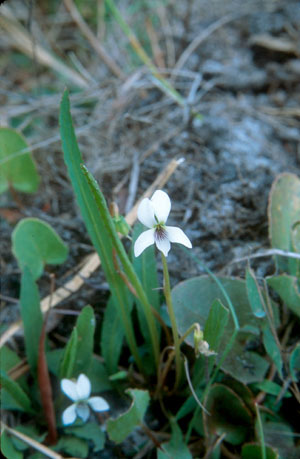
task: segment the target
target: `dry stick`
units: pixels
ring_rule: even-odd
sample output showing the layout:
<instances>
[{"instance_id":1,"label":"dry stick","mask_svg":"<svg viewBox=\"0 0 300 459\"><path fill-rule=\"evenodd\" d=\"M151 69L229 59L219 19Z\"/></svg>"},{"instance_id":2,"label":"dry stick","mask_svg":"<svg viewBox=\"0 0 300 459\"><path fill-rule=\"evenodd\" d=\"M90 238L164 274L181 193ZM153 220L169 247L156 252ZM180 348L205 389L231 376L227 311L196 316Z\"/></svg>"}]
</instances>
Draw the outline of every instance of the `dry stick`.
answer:
<instances>
[{"instance_id":1,"label":"dry stick","mask_svg":"<svg viewBox=\"0 0 300 459\"><path fill-rule=\"evenodd\" d=\"M243 261L246 261L250 259L266 257L276 255L293 258L298 259L300 260L300 254L298 253L293 252L289 252L278 249L270 249L263 252L262 252L235 259L229 263L231 264L236 263Z\"/></svg>"},{"instance_id":2,"label":"dry stick","mask_svg":"<svg viewBox=\"0 0 300 459\"><path fill-rule=\"evenodd\" d=\"M52 459L64 459L64 457L42 444L32 439L28 436L16 430L9 427L1 421L1 430L7 431L10 434L14 436L36 450L41 452L42 453L47 457L51 458ZM71 458L74 459L78 459L76 458Z\"/></svg>"},{"instance_id":3,"label":"dry stick","mask_svg":"<svg viewBox=\"0 0 300 459\"><path fill-rule=\"evenodd\" d=\"M72 0L64 0L64 3L69 12L83 34L87 39L96 52L113 74L119 78L124 79L125 75L122 71L118 64L108 55L104 48L100 43L99 40L93 33L87 24L82 17L76 6Z\"/></svg>"},{"instance_id":4,"label":"dry stick","mask_svg":"<svg viewBox=\"0 0 300 459\"><path fill-rule=\"evenodd\" d=\"M80 88L87 89L90 84L77 72L62 62L47 50L37 43L33 44L33 41L29 34L19 22L15 20L12 12L7 6L3 5L1 7L0 24L6 31L13 45L23 52L32 59L36 59L39 63L51 68L52 69L63 75L74 84Z\"/></svg>"},{"instance_id":5,"label":"dry stick","mask_svg":"<svg viewBox=\"0 0 300 459\"><path fill-rule=\"evenodd\" d=\"M84 284L85 279L90 277L93 272L99 267L101 263L97 253L93 253L88 256L84 265L76 275L53 293L51 307L55 306L67 298L72 294L78 291L80 287ZM176 169L182 160L173 159L159 175L142 196L131 210L126 216L126 220L129 225L131 225L135 222L137 214L137 209L142 199L146 197L150 197L157 188L162 188ZM23 327L22 321L17 321L10 326L3 334L0 338L0 348L16 333L22 329ZM44 314L49 308L49 295L41 301L41 309Z\"/></svg>"}]
</instances>

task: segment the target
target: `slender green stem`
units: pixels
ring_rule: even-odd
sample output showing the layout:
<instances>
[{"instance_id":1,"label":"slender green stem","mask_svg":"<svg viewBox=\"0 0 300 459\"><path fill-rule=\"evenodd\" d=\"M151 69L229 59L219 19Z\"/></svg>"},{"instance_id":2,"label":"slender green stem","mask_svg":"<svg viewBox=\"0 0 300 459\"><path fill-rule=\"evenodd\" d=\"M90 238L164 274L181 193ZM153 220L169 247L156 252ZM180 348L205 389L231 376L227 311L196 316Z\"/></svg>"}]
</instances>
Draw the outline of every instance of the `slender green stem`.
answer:
<instances>
[{"instance_id":1,"label":"slender green stem","mask_svg":"<svg viewBox=\"0 0 300 459\"><path fill-rule=\"evenodd\" d=\"M261 449L261 455L262 459L266 459L266 452L264 436L262 420L260 414L259 407L257 403L255 403L255 407L257 416L258 426L258 431L260 439Z\"/></svg>"},{"instance_id":2,"label":"slender green stem","mask_svg":"<svg viewBox=\"0 0 300 459\"><path fill-rule=\"evenodd\" d=\"M164 281L164 293L171 323L172 330L175 350L176 375L174 390L178 387L180 381L182 365L180 353L180 344L178 331L173 306L171 295L170 281L166 257L162 254L163 269Z\"/></svg>"}]
</instances>

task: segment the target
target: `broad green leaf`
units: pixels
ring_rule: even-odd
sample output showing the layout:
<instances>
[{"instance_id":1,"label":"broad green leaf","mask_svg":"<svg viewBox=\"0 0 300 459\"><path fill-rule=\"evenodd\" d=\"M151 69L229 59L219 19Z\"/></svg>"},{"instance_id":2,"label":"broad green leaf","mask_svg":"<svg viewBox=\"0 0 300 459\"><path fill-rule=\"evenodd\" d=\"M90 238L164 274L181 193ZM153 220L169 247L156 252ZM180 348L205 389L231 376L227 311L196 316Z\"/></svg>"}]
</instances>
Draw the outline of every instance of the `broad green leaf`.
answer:
<instances>
[{"instance_id":1,"label":"broad green leaf","mask_svg":"<svg viewBox=\"0 0 300 459\"><path fill-rule=\"evenodd\" d=\"M71 456L84 459L88 457L88 442L80 438L78 438L72 435L66 436L61 436L58 442L52 449L55 451L64 452Z\"/></svg>"},{"instance_id":2,"label":"broad green leaf","mask_svg":"<svg viewBox=\"0 0 300 459\"><path fill-rule=\"evenodd\" d=\"M71 376L77 377L81 373L87 373L91 364L93 354L94 344L94 337L95 327L96 323L93 308L90 306L85 306L82 310L77 320L76 325L78 340L77 348L76 357L74 365L73 375Z\"/></svg>"},{"instance_id":3,"label":"broad green leaf","mask_svg":"<svg viewBox=\"0 0 300 459\"><path fill-rule=\"evenodd\" d=\"M166 453L164 453L161 449L157 449L157 459L192 459L192 456L186 444L185 444L183 436L181 430L175 420L171 419L170 421L171 425L172 433L170 441L167 443L163 443L162 446Z\"/></svg>"},{"instance_id":4,"label":"broad green leaf","mask_svg":"<svg viewBox=\"0 0 300 459\"><path fill-rule=\"evenodd\" d=\"M290 370L292 378L294 382L298 382L297 373L300 373L300 343L297 343L290 356L289 363Z\"/></svg>"},{"instance_id":5,"label":"broad green leaf","mask_svg":"<svg viewBox=\"0 0 300 459\"><path fill-rule=\"evenodd\" d=\"M106 365L108 373L111 374L115 374L118 368L118 363L120 356L123 344L124 334L124 330L119 316L117 307L114 303L113 297L111 296L108 301L107 305L104 312L104 316L102 325L101 336L101 353L105 360Z\"/></svg>"},{"instance_id":6,"label":"broad green leaf","mask_svg":"<svg viewBox=\"0 0 300 459\"><path fill-rule=\"evenodd\" d=\"M5 430L4 430L1 436L1 451L4 457L8 459L23 459L23 453L16 448L13 443L11 436L9 436Z\"/></svg>"},{"instance_id":7,"label":"broad green leaf","mask_svg":"<svg viewBox=\"0 0 300 459\"><path fill-rule=\"evenodd\" d=\"M33 412L30 399L17 382L14 381L6 375L6 374L1 368L0 373L0 383L3 389L5 389L11 396L21 411L32 413Z\"/></svg>"},{"instance_id":8,"label":"broad green leaf","mask_svg":"<svg viewBox=\"0 0 300 459\"><path fill-rule=\"evenodd\" d=\"M237 445L243 443L249 435L252 425L252 415L242 398L241 398L232 390L228 387L222 384L214 384L211 388L205 400L205 407L211 415L206 415L203 410L204 424L209 434L219 436L225 433L225 437L224 440L234 445Z\"/></svg>"},{"instance_id":9,"label":"broad green leaf","mask_svg":"<svg viewBox=\"0 0 300 459\"><path fill-rule=\"evenodd\" d=\"M71 336L64 350L64 352L59 371L59 375L60 379L66 378L70 379L73 375L73 373L78 345L78 335L77 328L75 327L72 332Z\"/></svg>"},{"instance_id":10,"label":"broad green leaf","mask_svg":"<svg viewBox=\"0 0 300 459\"><path fill-rule=\"evenodd\" d=\"M21 315L24 328L24 333L26 353L27 358L32 371L35 372L37 367L39 341L43 323L43 318L40 307L40 298L38 288L30 270L27 266L24 266L24 270L21 279L20 305L21 309Z\"/></svg>"},{"instance_id":11,"label":"broad green leaf","mask_svg":"<svg viewBox=\"0 0 300 459\"><path fill-rule=\"evenodd\" d=\"M211 350L218 351L221 341L224 332L228 321L229 312L227 308L226 309L219 299L215 299L210 308L207 320L205 321L204 332L204 340L208 342Z\"/></svg>"},{"instance_id":12,"label":"broad green leaf","mask_svg":"<svg viewBox=\"0 0 300 459\"><path fill-rule=\"evenodd\" d=\"M283 173L278 176L273 184L269 197L268 213L269 221L269 235L272 247L290 252L294 251L292 236L292 229L295 223L299 220L300 198L300 180L295 174L287 173ZM280 256L276 256L277 265L281 271L296 275L299 268L299 260Z\"/></svg>"},{"instance_id":13,"label":"broad green leaf","mask_svg":"<svg viewBox=\"0 0 300 459\"><path fill-rule=\"evenodd\" d=\"M268 285L272 287L278 294L281 298L284 303L300 318L300 292L297 279L298 278L283 274L282 275L269 277L268 276L267 281Z\"/></svg>"},{"instance_id":14,"label":"broad green leaf","mask_svg":"<svg viewBox=\"0 0 300 459\"><path fill-rule=\"evenodd\" d=\"M37 191L40 180L31 152L27 150L29 148L23 136L15 130L10 128L0 127L0 194L6 190L11 186L17 190L22 192L33 193ZM21 151L26 149L26 152L21 153Z\"/></svg>"},{"instance_id":15,"label":"broad green leaf","mask_svg":"<svg viewBox=\"0 0 300 459\"><path fill-rule=\"evenodd\" d=\"M266 324L263 330L263 342L267 353L275 365L281 378L283 378L282 369L283 364L280 349L279 349L272 333L269 326Z\"/></svg>"},{"instance_id":16,"label":"broad green leaf","mask_svg":"<svg viewBox=\"0 0 300 459\"><path fill-rule=\"evenodd\" d=\"M105 433L101 429L99 424L92 422L88 422L90 423L78 426L71 426L64 429L65 434L70 435L70 434L82 439L92 441L94 445L93 450L95 453L99 451L103 450L105 442Z\"/></svg>"},{"instance_id":17,"label":"broad green leaf","mask_svg":"<svg viewBox=\"0 0 300 459\"><path fill-rule=\"evenodd\" d=\"M117 308L126 337L132 353L140 366L141 362L138 353L130 313L129 295L127 293L127 288L120 276L116 271L113 261L113 253L112 230L107 223L110 217L108 209L102 206L102 210L106 217L104 220L101 216L97 205L95 196L89 183L81 168L83 161L75 136L71 114L68 93L69 92L65 91L62 100L60 110L60 129L64 158L72 184L80 209L84 221L93 244L97 251L101 260L103 269L109 284L114 303ZM116 233L112 220L111 222L113 229Z\"/></svg>"},{"instance_id":18,"label":"broad green leaf","mask_svg":"<svg viewBox=\"0 0 300 459\"><path fill-rule=\"evenodd\" d=\"M255 275L251 268L247 268L246 273L246 283L247 293L248 299L254 315L259 318L265 317L265 313L264 300L259 287L256 280Z\"/></svg>"},{"instance_id":19,"label":"broad green leaf","mask_svg":"<svg viewBox=\"0 0 300 459\"><path fill-rule=\"evenodd\" d=\"M159 293L158 286L159 288L157 273L155 251L154 246L150 247L142 253L139 257L134 257L133 250L134 243L143 230L143 225L137 223L134 227L132 237L132 254L133 266L140 280L151 306L158 312L160 305ZM151 339L147 322L141 302L135 298L140 326L141 331L150 349L151 347ZM159 330L158 322L156 320L156 324Z\"/></svg>"},{"instance_id":20,"label":"broad green leaf","mask_svg":"<svg viewBox=\"0 0 300 459\"><path fill-rule=\"evenodd\" d=\"M12 234L13 252L17 259L20 267L23 271L24 266L28 266L32 273L35 279L40 277L46 264L61 264L66 260L68 252L68 248L50 225L36 218L25 218L18 223Z\"/></svg>"},{"instance_id":21,"label":"broad green leaf","mask_svg":"<svg viewBox=\"0 0 300 459\"><path fill-rule=\"evenodd\" d=\"M59 371L61 364L63 356L64 349L62 348L58 348L54 349L46 349L46 355L48 368L51 373L58 377L59 377Z\"/></svg>"},{"instance_id":22,"label":"broad green leaf","mask_svg":"<svg viewBox=\"0 0 300 459\"><path fill-rule=\"evenodd\" d=\"M130 394L133 400L131 405L127 412L121 414L118 418L114 420L110 419L107 423L107 431L110 439L116 443L120 443L125 440L128 435L139 425L143 422L143 419L149 404L150 398L148 391L136 389L128 389L126 392Z\"/></svg>"},{"instance_id":23,"label":"broad green leaf","mask_svg":"<svg viewBox=\"0 0 300 459\"><path fill-rule=\"evenodd\" d=\"M265 456L263 456L262 451L261 445L253 443L249 443L242 446L242 459L264 459L262 458L269 459L279 459L279 455L278 452L269 446L265 446Z\"/></svg>"},{"instance_id":24,"label":"broad green leaf","mask_svg":"<svg viewBox=\"0 0 300 459\"><path fill-rule=\"evenodd\" d=\"M226 358L222 363L222 369L240 381L247 383L263 380L269 365L265 359L256 353L247 349L248 343L259 335L259 328L264 322L258 319L251 313L251 309L248 301L245 282L239 279L219 277L219 280L229 296L234 307L236 316L238 320L240 328L235 342L230 352ZM227 306L227 301L222 291L215 281L211 277L205 276L201 276L179 283L172 291L173 304L180 335L184 333L193 323L199 323L202 329L203 329L213 303L217 298L223 304ZM235 330L232 314L230 314L221 342L220 349L224 349L231 338ZM193 337L189 336L186 341L193 346ZM222 353L220 350L216 359L222 358Z\"/></svg>"}]
</instances>

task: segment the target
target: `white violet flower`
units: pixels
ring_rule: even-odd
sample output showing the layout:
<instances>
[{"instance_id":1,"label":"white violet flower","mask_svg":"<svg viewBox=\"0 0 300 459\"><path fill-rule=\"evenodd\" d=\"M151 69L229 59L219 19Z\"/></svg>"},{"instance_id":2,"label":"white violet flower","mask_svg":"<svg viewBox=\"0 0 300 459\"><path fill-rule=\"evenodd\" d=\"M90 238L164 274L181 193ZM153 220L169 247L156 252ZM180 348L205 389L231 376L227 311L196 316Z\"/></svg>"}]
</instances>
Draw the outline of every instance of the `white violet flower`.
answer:
<instances>
[{"instance_id":1,"label":"white violet flower","mask_svg":"<svg viewBox=\"0 0 300 459\"><path fill-rule=\"evenodd\" d=\"M91 391L91 385L90 381L86 375L80 374L76 382L68 379L62 379L61 386L62 391L74 402L72 405L65 409L62 415L62 420L64 425L68 425L73 424L78 415L85 423L90 415L89 407L98 412L109 410L109 404L101 397L90 397Z\"/></svg>"},{"instance_id":2,"label":"white violet flower","mask_svg":"<svg viewBox=\"0 0 300 459\"><path fill-rule=\"evenodd\" d=\"M171 247L171 243L179 243L189 248L193 248L190 241L183 231L179 227L166 226L166 222L171 209L171 202L168 194L160 190L156 190L151 199L146 198L142 200L138 208L138 218L140 222L150 229L143 232L137 239L134 245L134 253L137 258L146 248L155 243L157 247L166 257Z\"/></svg>"}]
</instances>

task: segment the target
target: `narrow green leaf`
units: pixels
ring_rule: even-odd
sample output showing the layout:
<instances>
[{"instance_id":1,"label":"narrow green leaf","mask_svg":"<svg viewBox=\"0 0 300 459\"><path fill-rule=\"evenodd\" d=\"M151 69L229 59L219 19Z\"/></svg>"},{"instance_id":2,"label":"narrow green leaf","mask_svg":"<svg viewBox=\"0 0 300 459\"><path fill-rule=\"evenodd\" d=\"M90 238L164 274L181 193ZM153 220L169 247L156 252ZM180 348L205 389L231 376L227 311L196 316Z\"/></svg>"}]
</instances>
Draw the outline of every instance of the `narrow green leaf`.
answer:
<instances>
[{"instance_id":1,"label":"narrow green leaf","mask_svg":"<svg viewBox=\"0 0 300 459\"><path fill-rule=\"evenodd\" d=\"M265 317L265 309L264 300L262 296L261 292L254 273L251 268L247 268L246 273L246 282L247 294L250 306L251 306L253 313L256 317L261 318Z\"/></svg>"},{"instance_id":2,"label":"narrow green leaf","mask_svg":"<svg viewBox=\"0 0 300 459\"><path fill-rule=\"evenodd\" d=\"M76 359L74 365L73 376L76 377L81 373L87 373L91 363L93 354L94 344L94 338L95 326L96 324L93 309L91 306L85 306L82 310L78 318L76 323L77 335L77 346Z\"/></svg>"},{"instance_id":3,"label":"narrow green leaf","mask_svg":"<svg viewBox=\"0 0 300 459\"><path fill-rule=\"evenodd\" d=\"M122 348L124 336L124 330L122 326L121 320L118 314L117 307L114 302L113 297L110 297L106 306L102 325L101 338L101 352L103 357L104 357L107 368L109 374L115 374L118 368L118 363L120 356Z\"/></svg>"},{"instance_id":4,"label":"narrow green leaf","mask_svg":"<svg viewBox=\"0 0 300 459\"><path fill-rule=\"evenodd\" d=\"M16 403L20 410L31 413L33 412L31 405L30 399L17 382L13 381L12 379L7 376L3 370L0 370L0 383L3 389L4 389L9 393Z\"/></svg>"},{"instance_id":5,"label":"narrow green leaf","mask_svg":"<svg viewBox=\"0 0 300 459\"><path fill-rule=\"evenodd\" d=\"M10 185L18 191L29 193L33 193L37 191L40 180L37 169L27 143L22 135L14 129L2 127L0 129L0 193L1 193L8 189Z\"/></svg>"},{"instance_id":6,"label":"narrow green leaf","mask_svg":"<svg viewBox=\"0 0 300 459\"><path fill-rule=\"evenodd\" d=\"M281 378L283 378L282 371L282 366L283 364L281 354L276 342L271 331L269 326L266 324L263 330L263 342L267 353L271 359L274 363L278 371Z\"/></svg>"},{"instance_id":7,"label":"narrow green leaf","mask_svg":"<svg viewBox=\"0 0 300 459\"><path fill-rule=\"evenodd\" d=\"M23 453L17 449L14 445L12 440L5 430L4 430L1 436L1 451L4 457L8 459L23 459Z\"/></svg>"},{"instance_id":8,"label":"narrow green leaf","mask_svg":"<svg viewBox=\"0 0 300 459\"><path fill-rule=\"evenodd\" d=\"M149 404L150 398L148 391L136 389L128 389L126 392L130 394L133 399L132 403L128 411L123 414L118 418L114 420L110 419L107 423L107 431L109 436L111 440L117 443L124 441L129 434L133 431L135 427L141 424Z\"/></svg>"},{"instance_id":9,"label":"narrow green leaf","mask_svg":"<svg viewBox=\"0 0 300 459\"><path fill-rule=\"evenodd\" d=\"M170 441L167 443L163 443L162 446L165 451L164 453L161 449L157 449L157 458L160 459L192 459L192 455L184 441L183 437L182 432L175 420L171 419L170 421L171 425L172 433Z\"/></svg>"},{"instance_id":10,"label":"narrow green leaf","mask_svg":"<svg viewBox=\"0 0 300 459\"><path fill-rule=\"evenodd\" d=\"M263 457L261 449L261 445L254 443L249 443L244 445L243 444L241 458L244 459L263 459ZM265 446L265 459L279 459L279 455L278 452L269 446Z\"/></svg>"},{"instance_id":11,"label":"narrow green leaf","mask_svg":"<svg viewBox=\"0 0 300 459\"><path fill-rule=\"evenodd\" d=\"M290 366L290 370L293 381L298 382L297 372L298 373L300 373L300 343L297 343L290 356L289 365Z\"/></svg>"},{"instance_id":12,"label":"narrow green leaf","mask_svg":"<svg viewBox=\"0 0 300 459\"><path fill-rule=\"evenodd\" d=\"M61 264L67 259L68 249L67 247L59 236L50 225L36 218L25 218L18 223L12 234L13 252L18 261L20 267L23 271L24 266L28 266L33 275L34 279L40 277L43 272L45 264Z\"/></svg>"},{"instance_id":13,"label":"narrow green leaf","mask_svg":"<svg viewBox=\"0 0 300 459\"><path fill-rule=\"evenodd\" d=\"M65 91L62 99L60 113L60 129L64 158L81 213L92 241L99 255L114 301L117 306L128 343L136 361L141 369L142 365L137 349L130 313L130 307L128 302L127 288L117 272L113 263L113 244L111 238L111 229L107 227L107 222L101 216L92 191L84 175L80 166L83 161L75 136L71 114L68 93L69 92ZM115 229L112 221L111 223L115 232Z\"/></svg>"},{"instance_id":14,"label":"narrow green leaf","mask_svg":"<svg viewBox=\"0 0 300 459\"><path fill-rule=\"evenodd\" d=\"M282 387L273 381L265 380L258 383L254 383L253 386L255 389L263 391L268 394L271 395L278 397L277 396L282 393ZM290 392L285 392L284 397L288 398L292 396Z\"/></svg>"},{"instance_id":15,"label":"narrow green leaf","mask_svg":"<svg viewBox=\"0 0 300 459\"><path fill-rule=\"evenodd\" d=\"M78 345L78 335L77 328L75 327L72 332L71 336L64 350L64 352L59 371L59 375L60 379L64 378L68 378L69 379L72 377L74 368L77 351Z\"/></svg>"},{"instance_id":16,"label":"narrow green leaf","mask_svg":"<svg viewBox=\"0 0 300 459\"><path fill-rule=\"evenodd\" d=\"M15 352L5 345L4 346L0 348L0 355L1 369L7 372L12 368L19 363L21 359L19 357Z\"/></svg>"},{"instance_id":17,"label":"narrow green leaf","mask_svg":"<svg viewBox=\"0 0 300 459\"><path fill-rule=\"evenodd\" d=\"M300 291L298 285L298 281L296 277L291 276L283 274L283 275L268 277L267 280L268 285L272 287L278 294L286 305L300 318Z\"/></svg>"},{"instance_id":18,"label":"narrow green leaf","mask_svg":"<svg viewBox=\"0 0 300 459\"><path fill-rule=\"evenodd\" d=\"M21 313L24 329L25 346L27 358L32 371L35 372L37 367L38 353L39 341L43 323L43 318L40 307L40 300L38 288L30 270L27 266L24 266L24 270L21 279L21 286L20 299Z\"/></svg>"}]
</instances>

